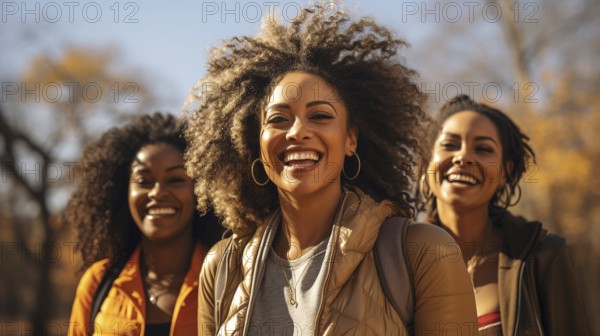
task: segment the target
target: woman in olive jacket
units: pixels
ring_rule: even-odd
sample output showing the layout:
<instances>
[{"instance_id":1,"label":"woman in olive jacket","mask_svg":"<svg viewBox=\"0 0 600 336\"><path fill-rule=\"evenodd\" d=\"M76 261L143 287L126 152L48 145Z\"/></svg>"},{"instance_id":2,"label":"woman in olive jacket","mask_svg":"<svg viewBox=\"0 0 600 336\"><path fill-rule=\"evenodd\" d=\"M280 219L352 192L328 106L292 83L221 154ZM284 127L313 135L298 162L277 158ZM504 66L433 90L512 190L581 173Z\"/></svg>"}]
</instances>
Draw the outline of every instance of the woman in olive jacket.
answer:
<instances>
[{"instance_id":1,"label":"woman in olive jacket","mask_svg":"<svg viewBox=\"0 0 600 336\"><path fill-rule=\"evenodd\" d=\"M587 335L589 331L584 308L573 267L563 238L546 232L540 223L513 216L506 208L518 202L520 191L518 184L530 161L535 161L535 155L528 143L528 137L501 111L475 102L463 94L444 104L436 117L441 127L432 131L435 144L427 175L422 178L423 193L429 201L429 219L447 230L459 243L472 281L477 305L480 335ZM516 194L516 202L510 202Z\"/></svg>"}]
</instances>

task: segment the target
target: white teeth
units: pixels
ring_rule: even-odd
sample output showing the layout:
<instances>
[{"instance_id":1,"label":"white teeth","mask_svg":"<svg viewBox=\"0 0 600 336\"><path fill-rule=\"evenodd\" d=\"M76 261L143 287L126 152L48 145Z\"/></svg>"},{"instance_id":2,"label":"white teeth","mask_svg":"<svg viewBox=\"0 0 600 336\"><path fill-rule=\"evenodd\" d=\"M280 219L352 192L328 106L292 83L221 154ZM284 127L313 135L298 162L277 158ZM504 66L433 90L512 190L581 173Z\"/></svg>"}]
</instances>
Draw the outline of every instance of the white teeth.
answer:
<instances>
[{"instance_id":1,"label":"white teeth","mask_svg":"<svg viewBox=\"0 0 600 336\"><path fill-rule=\"evenodd\" d=\"M289 161L300 160L307 160L318 161L319 159L318 153L311 151L308 151L304 152L294 152L286 154L283 161L287 164Z\"/></svg>"},{"instance_id":2,"label":"white teeth","mask_svg":"<svg viewBox=\"0 0 600 336\"><path fill-rule=\"evenodd\" d=\"M166 215L175 214L176 210L173 208L153 208L148 211L148 214L153 215Z\"/></svg>"},{"instance_id":3,"label":"white teeth","mask_svg":"<svg viewBox=\"0 0 600 336\"><path fill-rule=\"evenodd\" d=\"M447 176L447 180L450 182L461 182L471 184L476 184L477 182L473 177L466 175L455 174L451 174Z\"/></svg>"}]
</instances>

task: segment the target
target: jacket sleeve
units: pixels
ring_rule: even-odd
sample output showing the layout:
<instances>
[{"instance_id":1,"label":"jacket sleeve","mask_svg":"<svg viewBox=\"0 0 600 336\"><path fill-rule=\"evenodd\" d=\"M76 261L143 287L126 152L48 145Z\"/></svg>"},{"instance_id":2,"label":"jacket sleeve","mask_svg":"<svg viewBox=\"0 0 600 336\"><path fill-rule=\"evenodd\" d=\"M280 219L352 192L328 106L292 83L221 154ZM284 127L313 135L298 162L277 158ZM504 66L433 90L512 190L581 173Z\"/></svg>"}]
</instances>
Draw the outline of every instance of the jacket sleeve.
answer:
<instances>
[{"instance_id":1,"label":"jacket sleeve","mask_svg":"<svg viewBox=\"0 0 600 336\"><path fill-rule=\"evenodd\" d=\"M78 285L72 308L68 329L68 336L88 336L93 327L90 322L91 306L92 308L94 294L107 268L108 260L98 262L89 267L83 275Z\"/></svg>"},{"instance_id":2,"label":"jacket sleeve","mask_svg":"<svg viewBox=\"0 0 600 336\"><path fill-rule=\"evenodd\" d=\"M543 326L547 335L591 335L577 277L564 239L554 235L548 235L538 246L536 265L538 294Z\"/></svg>"},{"instance_id":3,"label":"jacket sleeve","mask_svg":"<svg viewBox=\"0 0 600 336\"><path fill-rule=\"evenodd\" d=\"M459 246L451 236L443 229L431 224L413 223L408 228L406 239L409 264L413 274L413 282L415 298L414 330L416 335L478 335L477 315L473 290Z\"/></svg>"},{"instance_id":4,"label":"jacket sleeve","mask_svg":"<svg viewBox=\"0 0 600 336\"><path fill-rule=\"evenodd\" d=\"M198 335L203 336L216 335L215 314L215 303L214 290L216 273L220 260L224 254L227 244L227 240L222 240L211 248L206 256L199 276L198 299Z\"/></svg>"}]
</instances>

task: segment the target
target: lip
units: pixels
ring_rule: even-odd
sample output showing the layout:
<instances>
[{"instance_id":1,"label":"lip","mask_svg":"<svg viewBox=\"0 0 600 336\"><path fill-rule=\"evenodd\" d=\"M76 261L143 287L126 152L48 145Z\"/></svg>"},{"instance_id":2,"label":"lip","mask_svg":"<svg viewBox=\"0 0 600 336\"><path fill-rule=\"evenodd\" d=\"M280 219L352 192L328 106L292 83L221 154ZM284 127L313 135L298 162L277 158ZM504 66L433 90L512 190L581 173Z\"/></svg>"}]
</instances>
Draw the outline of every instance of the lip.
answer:
<instances>
[{"instance_id":1,"label":"lip","mask_svg":"<svg viewBox=\"0 0 600 336\"><path fill-rule=\"evenodd\" d=\"M284 169L292 173L300 173L312 171L318 166L323 157L323 152L315 148L296 146L290 146L281 151L277 156L278 160L282 163ZM293 161L289 161L291 157L293 157ZM316 156L317 160L313 160Z\"/></svg>"},{"instance_id":2,"label":"lip","mask_svg":"<svg viewBox=\"0 0 600 336\"><path fill-rule=\"evenodd\" d=\"M477 185L481 183L481 179L478 178L468 170L451 168L442 176L442 182L447 182L454 186L473 186Z\"/></svg>"},{"instance_id":3,"label":"lip","mask_svg":"<svg viewBox=\"0 0 600 336\"><path fill-rule=\"evenodd\" d=\"M160 218L165 218L175 216L179 211L178 207L168 204L151 204L146 207L145 212L145 217Z\"/></svg>"}]
</instances>

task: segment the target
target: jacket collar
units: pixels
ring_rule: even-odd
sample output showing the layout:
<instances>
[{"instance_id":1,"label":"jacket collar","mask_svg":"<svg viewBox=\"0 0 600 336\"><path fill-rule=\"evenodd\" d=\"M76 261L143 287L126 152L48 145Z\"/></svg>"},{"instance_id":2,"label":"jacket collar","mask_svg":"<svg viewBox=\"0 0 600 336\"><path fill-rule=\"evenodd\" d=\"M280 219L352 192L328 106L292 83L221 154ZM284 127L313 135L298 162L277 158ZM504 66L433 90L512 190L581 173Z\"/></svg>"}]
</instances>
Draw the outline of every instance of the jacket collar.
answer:
<instances>
[{"instance_id":1,"label":"jacket collar","mask_svg":"<svg viewBox=\"0 0 600 336\"><path fill-rule=\"evenodd\" d=\"M381 225L387 218L396 214L392 203L388 201L377 202L357 188L344 188L342 199L333 227L329 244L333 244L331 259L330 265L338 265L329 272L329 278L325 282L324 308L320 317L321 325L317 327L324 331L324 323L329 322L330 307L345 283L350 279L355 269L374 245ZM247 308L243 310L243 326L236 325L235 319L230 321L233 325L225 324L225 330L234 330L240 327L245 331L250 321L255 293L260 286L264 270L265 259L269 248L279 225L281 216L278 208L263 224L259 225L254 235L247 243L244 249L242 266L244 274L243 279L236 291L232 305L244 306L243 302L247 301ZM239 243L245 240L244 237L234 235L234 239Z\"/></svg>"},{"instance_id":2,"label":"jacket collar","mask_svg":"<svg viewBox=\"0 0 600 336\"><path fill-rule=\"evenodd\" d=\"M503 335L513 335L517 333L517 317L520 306L519 300L522 300L522 285L525 263L531 253L536 242L542 232L541 223L537 222L527 222L524 218L515 216L506 211L504 211L496 222L501 229L503 234L503 244L500 251L498 263L498 291Z\"/></svg>"},{"instance_id":3,"label":"jacket collar","mask_svg":"<svg viewBox=\"0 0 600 336\"><path fill-rule=\"evenodd\" d=\"M129 298L134 305L135 309L137 309L139 314L145 318L145 293L141 277L140 265L139 261L141 253L141 245L138 245L133 252L118 277L113 281L113 287L120 288L124 294L129 296Z\"/></svg>"},{"instance_id":4,"label":"jacket collar","mask_svg":"<svg viewBox=\"0 0 600 336\"><path fill-rule=\"evenodd\" d=\"M502 252L512 259L525 260L530 253L532 248L537 240L541 231L541 223L536 221L529 222L522 217L514 216L510 212L504 211L496 222L500 227L503 233L504 241L503 240Z\"/></svg>"},{"instance_id":5,"label":"jacket collar","mask_svg":"<svg viewBox=\"0 0 600 336\"><path fill-rule=\"evenodd\" d=\"M332 241L338 241L336 253L341 252L340 258L346 257L346 251L354 253L364 254L370 251L374 245L378 235L381 224L388 218L396 214L392 203L388 201L377 202L356 187L344 188L341 204L335 217L332 235ZM269 247L278 228L281 218L280 210L278 208L257 230L255 235L247 245L244 254L255 257L260 253L257 248ZM247 259L247 271L251 270L251 265L255 264ZM351 272L355 269L349 266Z\"/></svg>"},{"instance_id":6,"label":"jacket collar","mask_svg":"<svg viewBox=\"0 0 600 336\"><path fill-rule=\"evenodd\" d=\"M387 201L377 202L357 188L346 190L346 200L341 209L333 228L332 239L333 248L330 256L331 266L336 265L331 269L329 279L325 280L323 308L321 316L317 316L317 333L323 333L328 329L328 325L331 321L333 303L345 284L350 280L356 269L364 259L365 255L371 251L376 241L381 226L386 218L396 215L392 202Z\"/></svg>"},{"instance_id":7,"label":"jacket collar","mask_svg":"<svg viewBox=\"0 0 600 336\"><path fill-rule=\"evenodd\" d=\"M146 296L142 281L140 266L141 245L138 245L132 253L120 274L113 282L113 286L120 288L123 293L128 296L133 303L139 314L145 318L146 312ZM185 277L177 299L175 309L173 313L173 322L171 326L173 328L177 319L180 308L182 304L193 290L198 287L199 274L201 269L205 252L204 244L196 243L193 254L190 267Z\"/></svg>"}]
</instances>

